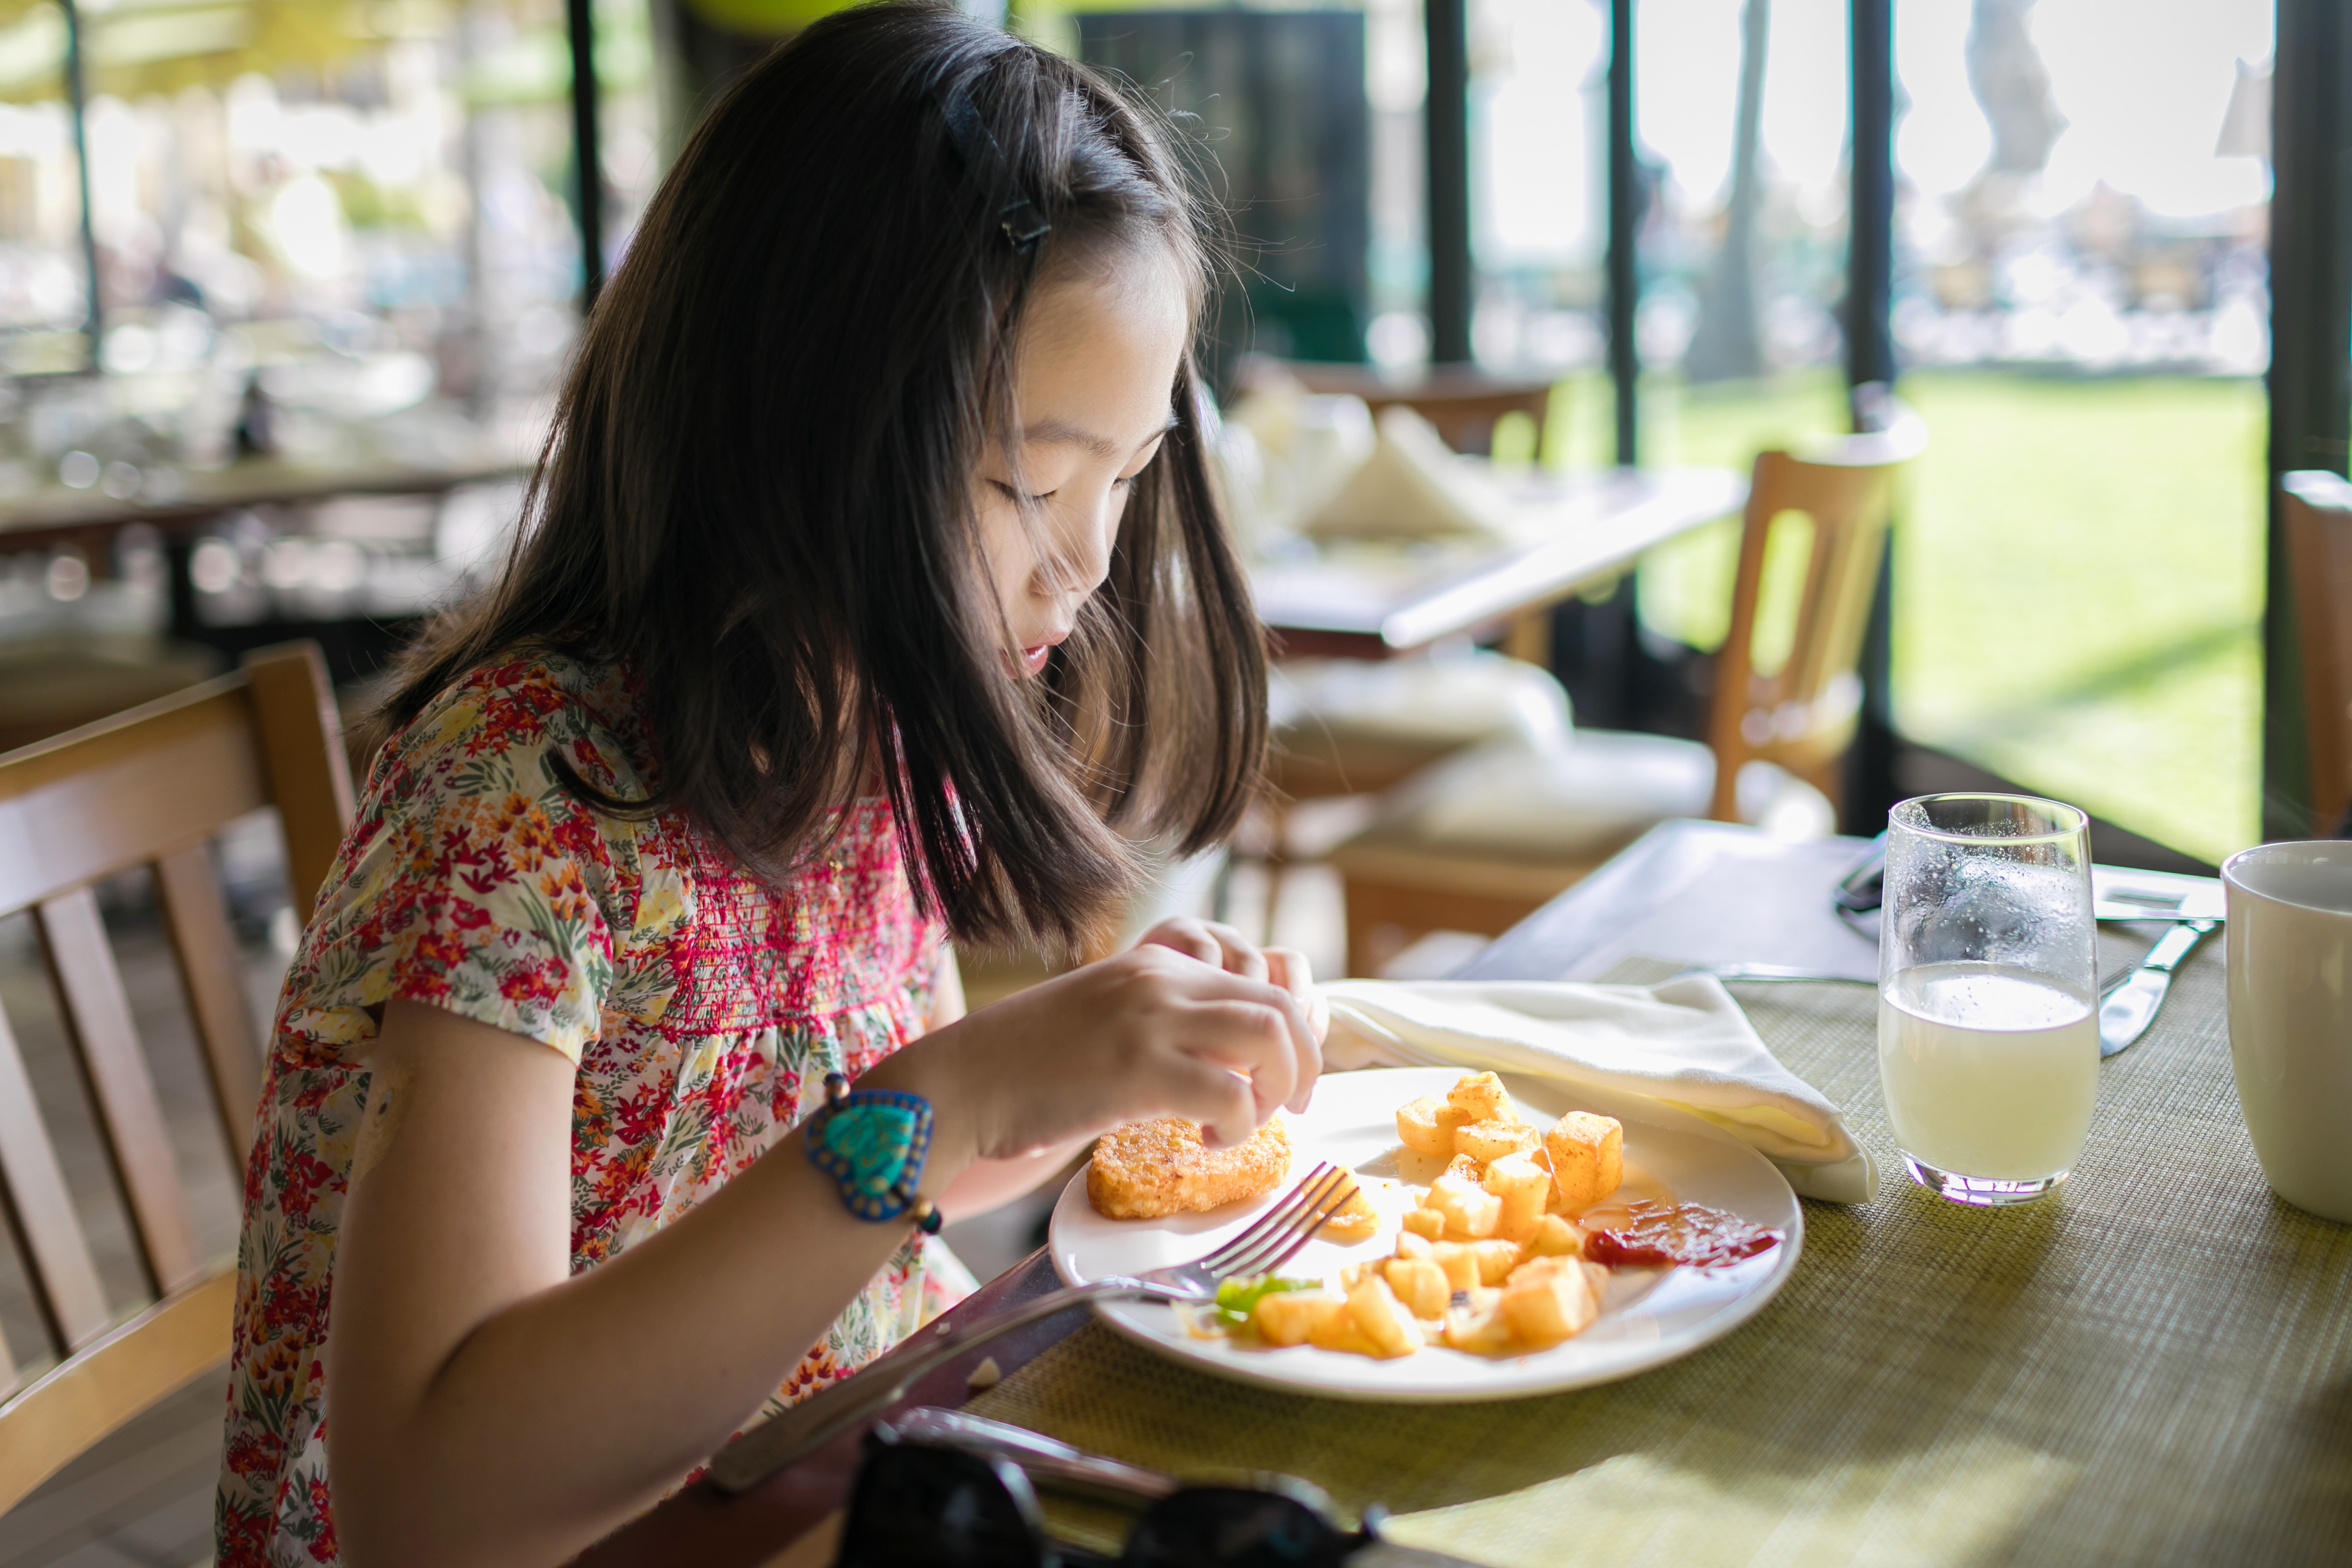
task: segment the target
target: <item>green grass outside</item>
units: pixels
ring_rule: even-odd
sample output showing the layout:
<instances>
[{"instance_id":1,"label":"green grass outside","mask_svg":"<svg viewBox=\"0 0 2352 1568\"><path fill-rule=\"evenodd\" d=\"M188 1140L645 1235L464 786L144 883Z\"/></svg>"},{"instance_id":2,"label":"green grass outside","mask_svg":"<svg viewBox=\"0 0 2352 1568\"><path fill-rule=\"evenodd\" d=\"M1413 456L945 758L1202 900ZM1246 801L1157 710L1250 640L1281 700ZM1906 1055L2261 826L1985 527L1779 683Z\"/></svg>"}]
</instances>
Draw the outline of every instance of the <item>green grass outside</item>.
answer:
<instances>
[{"instance_id":1,"label":"green grass outside","mask_svg":"<svg viewBox=\"0 0 2352 1568\"><path fill-rule=\"evenodd\" d=\"M2263 396L2258 382L2181 377L2083 380L1946 371L1909 375L1902 391L1930 425L1931 447L1916 468L1897 521L1895 669L1898 720L1906 733L2212 862L2259 837ZM1843 395L1833 373L1696 390L1661 380L1644 390L1643 461L1746 466L1759 448L1839 429ZM1736 557L1736 528L1727 522L1653 553L1642 572L1642 614L1656 628L1706 648L1721 643ZM1611 413L1605 382L1588 376L1570 383L1554 420L1548 458L1578 467L1606 460Z\"/></svg>"}]
</instances>

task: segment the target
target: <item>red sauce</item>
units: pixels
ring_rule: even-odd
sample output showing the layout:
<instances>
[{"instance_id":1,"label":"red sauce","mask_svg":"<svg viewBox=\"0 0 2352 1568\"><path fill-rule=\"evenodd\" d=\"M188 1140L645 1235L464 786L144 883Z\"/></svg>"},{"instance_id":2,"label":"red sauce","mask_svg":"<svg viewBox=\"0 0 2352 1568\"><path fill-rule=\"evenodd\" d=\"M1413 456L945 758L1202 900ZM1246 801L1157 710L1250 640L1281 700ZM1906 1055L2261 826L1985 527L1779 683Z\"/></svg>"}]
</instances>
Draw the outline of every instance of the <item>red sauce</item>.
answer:
<instances>
[{"instance_id":1,"label":"red sauce","mask_svg":"<svg viewBox=\"0 0 2352 1568\"><path fill-rule=\"evenodd\" d=\"M1623 1224L1590 1234L1583 1253L1591 1261L1612 1266L1667 1267L1677 1265L1698 1267L1723 1266L1753 1257L1781 1242L1781 1233L1714 1208L1692 1203L1641 1201L1627 1205Z\"/></svg>"}]
</instances>

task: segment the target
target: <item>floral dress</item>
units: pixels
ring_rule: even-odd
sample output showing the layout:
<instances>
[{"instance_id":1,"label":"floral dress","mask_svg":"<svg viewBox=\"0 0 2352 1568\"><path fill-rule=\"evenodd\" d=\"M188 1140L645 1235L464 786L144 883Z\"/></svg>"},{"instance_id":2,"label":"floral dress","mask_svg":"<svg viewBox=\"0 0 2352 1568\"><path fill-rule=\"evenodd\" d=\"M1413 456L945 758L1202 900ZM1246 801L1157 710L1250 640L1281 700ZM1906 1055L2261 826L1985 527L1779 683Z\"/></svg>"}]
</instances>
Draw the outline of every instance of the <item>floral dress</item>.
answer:
<instances>
[{"instance_id":1,"label":"floral dress","mask_svg":"<svg viewBox=\"0 0 2352 1568\"><path fill-rule=\"evenodd\" d=\"M634 684L620 669L544 655L478 669L440 696L383 750L283 989L246 1185L223 1476L216 1501L217 1561L226 1568L337 1562L327 1458L325 1363L337 1229L371 1079L362 1058L387 1000L424 1002L543 1043L576 1065L572 1147L572 1269L588 1269L668 1224L757 1159L821 1100L827 1071L857 1075L922 1032L943 950L940 931L916 912L885 802L847 807L827 851L782 888L753 878L676 812L628 823L588 810L565 793L551 763L561 754L583 780L621 799L643 796L651 749ZM874 1359L923 1316L924 1244L911 1237L775 1392L768 1414ZM961 1269L932 1242L934 1271Z\"/></svg>"}]
</instances>

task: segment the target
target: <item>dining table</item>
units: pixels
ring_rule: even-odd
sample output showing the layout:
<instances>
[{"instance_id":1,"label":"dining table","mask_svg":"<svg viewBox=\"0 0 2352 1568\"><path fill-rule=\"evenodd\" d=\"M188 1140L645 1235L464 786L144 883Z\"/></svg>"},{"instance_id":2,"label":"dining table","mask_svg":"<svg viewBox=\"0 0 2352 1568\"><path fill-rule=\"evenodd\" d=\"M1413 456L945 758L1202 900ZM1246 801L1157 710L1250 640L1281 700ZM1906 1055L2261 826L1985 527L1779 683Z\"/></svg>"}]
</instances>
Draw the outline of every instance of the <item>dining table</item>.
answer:
<instances>
[{"instance_id":1,"label":"dining table","mask_svg":"<svg viewBox=\"0 0 2352 1568\"><path fill-rule=\"evenodd\" d=\"M1508 523L1507 532L1422 538L1293 538L1263 553L1250 572L1255 605L1281 654L1378 659L1410 655L1452 640L1489 641L1559 601L1619 579L1647 551L1740 510L1748 496L1747 474L1713 467L1615 468L1563 473L1537 469L1500 473L1481 458L1457 459L1487 471L1486 482L1498 497Z\"/></svg>"},{"instance_id":2,"label":"dining table","mask_svg":"<svg viewBox=\"0 0 2352 1568\"><path fill-rule=\"evenodd\" d=\"M1753 1320L1684 1358L1610 1384L1508 1401L1450 1405L1339 1402L1220 1380L1121 1338L1078 1309L971 1352L912 1387L902 1403L961 1407L1137 1465L1180 1473L1235 1467L1306 1478L1349 1512L1385 1506L1389 1540L1498 1568L1591 1564L2315 1564L2352 1563L2352 1227L2302 1213L2269 1192L2251 1144L2231 1073L2222 943L2206 942L2180 970L2167 1005L2138 1044L2104 1062L2090 1141L2066 1184L2042 1202L1990 1211L1945 1203L1905 1175L1878 1088L1874 943L1868 919L1837 915L1830 895L1866 846L1848 838L1789 843L1737 825L1664 824L1466 963L1457 980L1653 983L1696 966L1766 963L1826 978L1729 985L1758 1033L1782 1063L1832 1100L1881 1171L1874 1197L1858 1205L1804 1200L1802 1249L1783 1289ZM855 1431L740 1496L695 1481L592 1550L583 1564L826 1564L860 1447ZM945 1315L952 1323L1044 1293L1058 1282L1042 1249ZM1118 1519L1084 1504L1054 1504L1058 1529L1097 1549L1117 1540ZM2102 971L2135 962L2159 929L2145 922L2101 928Z\"/></svg>"}]
</instances>

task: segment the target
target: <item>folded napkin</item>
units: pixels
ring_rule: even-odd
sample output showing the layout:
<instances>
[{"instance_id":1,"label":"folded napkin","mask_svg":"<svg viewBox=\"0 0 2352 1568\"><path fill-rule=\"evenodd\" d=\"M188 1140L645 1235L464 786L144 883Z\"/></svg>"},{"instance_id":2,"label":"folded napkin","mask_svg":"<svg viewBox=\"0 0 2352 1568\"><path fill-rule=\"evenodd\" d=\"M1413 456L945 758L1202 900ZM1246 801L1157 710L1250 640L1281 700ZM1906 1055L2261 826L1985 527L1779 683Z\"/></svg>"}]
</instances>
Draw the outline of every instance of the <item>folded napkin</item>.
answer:
<instances>
[{"instance_id":1,"label":"folded napkin","mask_svg":"<svg viewBox=\"0 0 2352 1568\"><path fill-rule=\"evenodd\" d=\"M1331 1068L1439 1065L1528 1074L1641 1097L1695 1115L1756 1149L1776 1164L1801 1195L1843 1203L1865 1203L1874 1194L1876 1175L1868 1155L1845 1131L1837 1107L1783 1067L1769 1052L1720 981L1697 974L1648 987L1539 982L1514 983L1338 981L1321 986L1332 1022L1324 1058Z\"/></svg>"},{"instance_id":2,"label":"folded napkin","mask_svg":"<svg viewBox=\"0 0 2352 1568\"><path fill-rule=\"evenodd\" d=\"M1510 502L1484 475L1477 462L1466 462L1449 448L1433 426L1410 407L1399 405L1382 410L1376 421L1378 442L1331 498L1300 524L1309 536L1415 539L1454 534L1477 535L1507 541L1515 535L1515 520Z\"/></svg>"}]
</instances>

